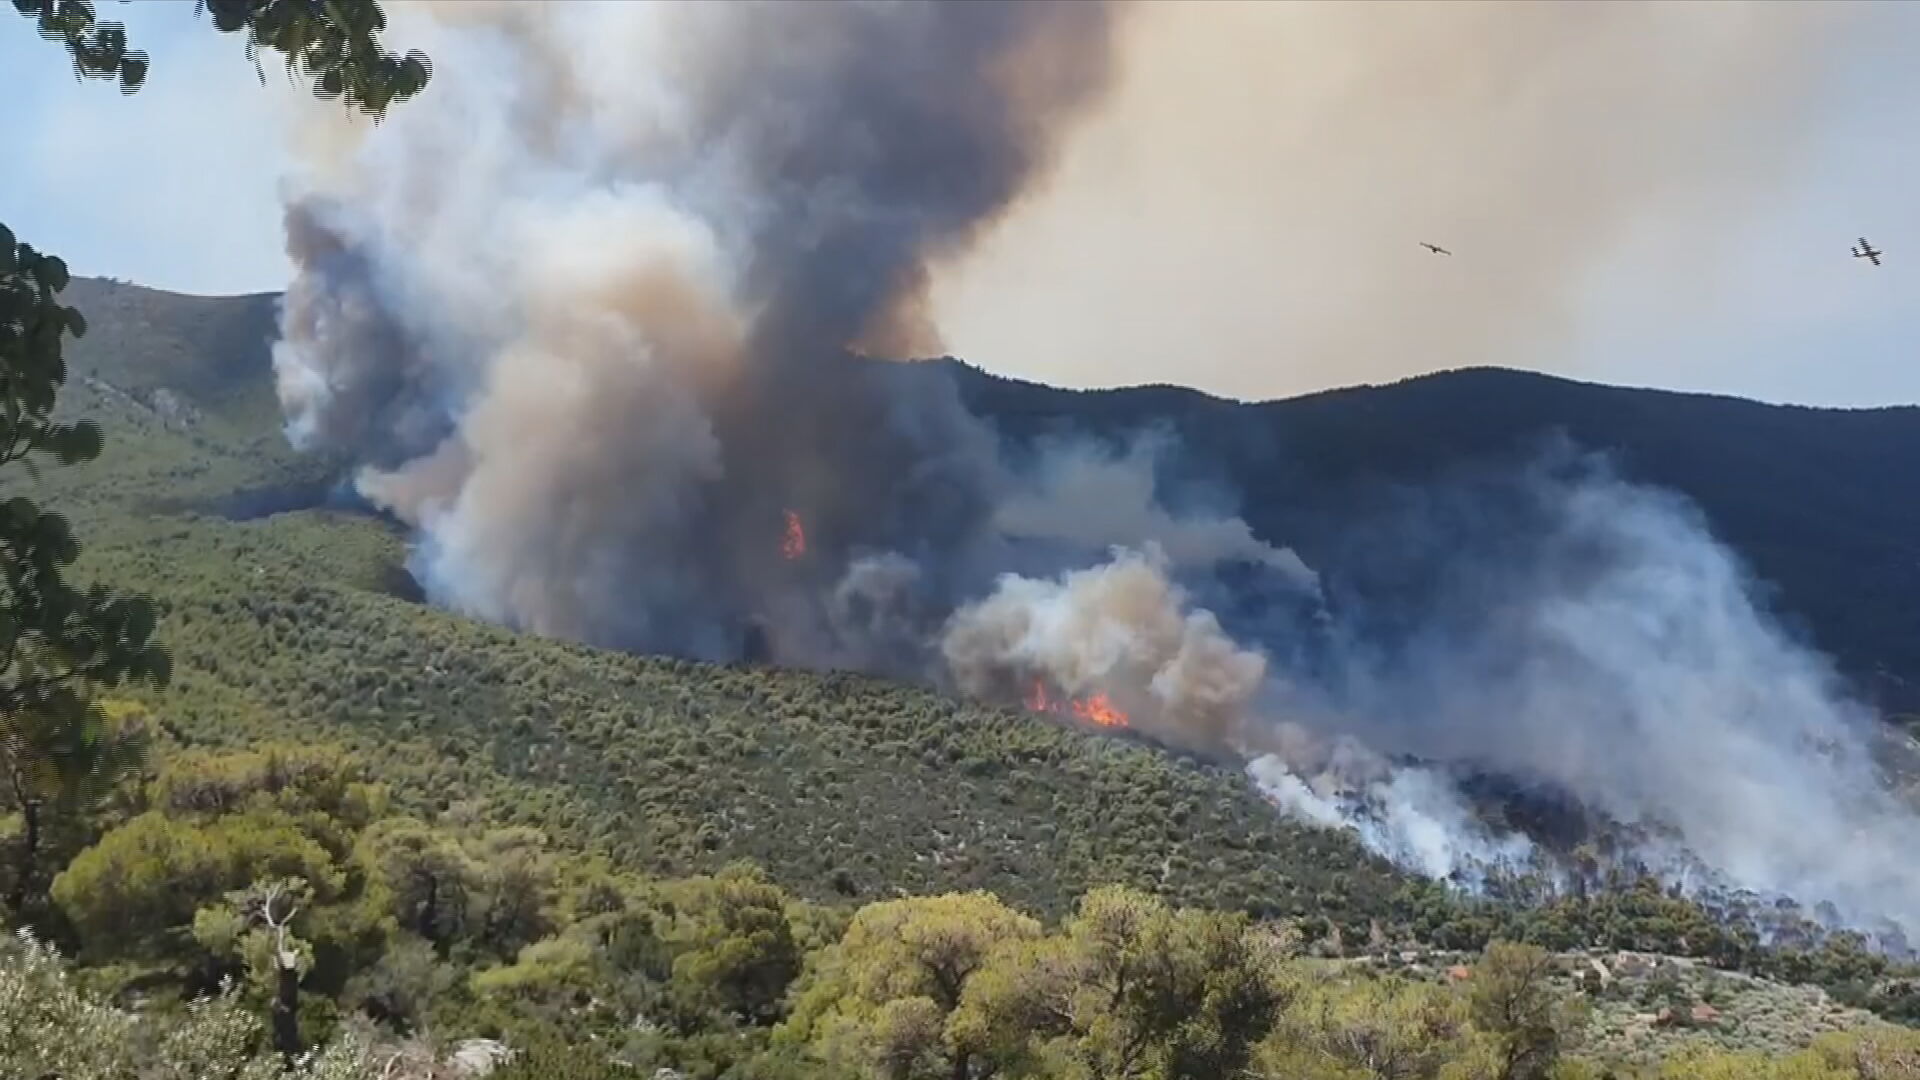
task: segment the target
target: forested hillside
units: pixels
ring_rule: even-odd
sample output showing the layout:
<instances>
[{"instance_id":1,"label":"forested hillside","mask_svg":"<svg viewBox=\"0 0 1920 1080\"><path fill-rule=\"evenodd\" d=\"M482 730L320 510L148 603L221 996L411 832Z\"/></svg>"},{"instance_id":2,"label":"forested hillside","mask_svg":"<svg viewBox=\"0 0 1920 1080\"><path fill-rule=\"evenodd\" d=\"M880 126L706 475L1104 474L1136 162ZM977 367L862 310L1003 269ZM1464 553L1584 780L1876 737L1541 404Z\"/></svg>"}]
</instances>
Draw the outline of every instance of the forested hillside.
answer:
<instances>
[{"instance_id":1,"label":"forested hillside","mask_svg":"<svg viewBox=\"0 0 1920 1080\"><path fill-rule=\"evenodd\" d=\"M46 1002L31 1023L98 1026L126 1046L173 1002L239 979L243 995L180 1036L214 1047L255 1045L274 996L265 935L282 917L304 952L297 996L302 1039L498 1036L525 1050L520 1075L593 1075L611 1058L703 1076L861 1075L875 1055L906 1054L905 1075L956 1075L953 1053L1029 1075L1079 1075L1118 1050L1096 1016L1043 1021L1045 995L1080 995L1114 973L1085 950L1109 920L1172 952L1163 1015L1127 1014L1145 1053L1201 1055L1163 1074L1200 1076L1237 1061L1272 1077L1434 1076L1512 1050L1570 1059L1585 1045L1649 1070L1684 1044L1743 1070L1837 1030L1790 1075L1849 1077L1913 1052L1899 1035L1832 999L1901 1019L1920 1012L1910 975L1843 936L1776 919L1767 944L1746 913L1708 910L1639 881L1551 900L1522 879L1475 900L1399 873L1342 833L1283 820L1238 773L1139 744L869 679L625 656L519 635L420 604L397 529L346 503L335 463L294 454L279 432L267 353L273 298L199 299L82 280L63 299L85 308L93 330L75 346L62 412L99 420L109 439L97 463L7 478L72 518L87 546L77 574L152 594L175 671L165 691L121 690L106 704L116 726L152 735L154 755L83 824L51 838L35 932L71 958L25 943L8 955L0 1000ZM1375 395L1450 394L1448 379L1265 406L1232 406L1161 389L1076 396L973 376L970 388L1013 431L1066 422L1118 429L1161 409L1191 425L1191 447L1246 468L1283 433L1323 432L1319 456L1290 443L1267 489L1299 508L1351 477L1398 475L1420 461L1397 413L1378 445L1365 437ZM1417 958L1436 947L1476 952L1503 937L1531 941L1563 955L1493 952L1484 971L1519 970L1538 1023L1503 1028L1473 984ZM978 936L983 974L939 992L912 991L886 941L956 927ZM1686 953L1722 968L1829 987L1832 997L1719 974L1591 986L1581 950ZM1536 387L1544 394L1626 394L1499 372L1449 378ZM1383 1073L1369 1063L1368 1039L1422 1064ZM1797 519L1753 490L1754 518L1769 529ZM1706 1004L1724 1023L1648 1019ZM1890 411L1891 440L1920 419ZM1889 508L1861 533L1893 527Z\"/></svg>"},{"instance_id":2,"label":"forested hillside","mask_svg":"<svg viewBox=\"0 0 1920 1080\"><path fill-rule=\"evenodd\" d=\"M1282 822L1237 775L1019 714L980 708L860 677L723 669L601 652L518 636L410 601L398 534L369 515L318 506L328 489L321 465L292 454L273 421L263 339L252 339L251 369L222 353L258 329L262 300L184 301L140 289L75 289L102 328L76 348L79 383L68 406L114 431L113 452L94 465L47 475L48 497L72 513L90 540L85 569L159 598L178 675L155 709L184 743L240 746L262 737L336 741L381 761L401 798L423 812L481 799L494 820L541 825L654 870L686 871L756 857L814 895L864 895L990 885L1044 910L1059 911L1086 887L1111 880L1156 884L1187 900L1301 913L1332 899L1362 927L1398 887L1398 876L1343 835ZM292 501L306 508L266 514Z\"/></svg>"}]
</instances>

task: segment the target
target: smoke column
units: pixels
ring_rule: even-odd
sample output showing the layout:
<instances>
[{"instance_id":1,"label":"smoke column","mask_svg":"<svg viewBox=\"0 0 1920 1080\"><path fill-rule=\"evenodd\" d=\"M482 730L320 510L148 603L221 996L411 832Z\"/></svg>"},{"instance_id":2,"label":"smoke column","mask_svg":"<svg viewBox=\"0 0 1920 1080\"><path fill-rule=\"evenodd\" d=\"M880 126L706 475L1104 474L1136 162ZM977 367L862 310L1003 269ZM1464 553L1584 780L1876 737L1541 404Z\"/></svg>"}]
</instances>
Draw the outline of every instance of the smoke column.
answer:
<instances>
[{"instance_id":1,"label":"smoke column","mask_svg":"<svg viewBox=\"0 0 1920 1080\"><path fill-rule=\"evenodd\" d=\"M992 428L965 412L946 370L851 355L926 355L938 346L927 302L934 269L961 259L1048 180L1061 139L1109 88L1123 7L1098 3L573 4L404 5L393 32L436 58L436 83L374 135L309 134L314 169L287 205L288 250L296 265L273 358L291 440L357 457L359 491L413 527L418 571L433 601L517 628L613 647L723 660L755 654L761 637L779 662L883 671L1013 706L1036 684L1048 694L1098 695L1163 743L1240 762L1286 812L1356 831L1377 851L1435 877L1532 857L1535 839L1483 825L1460 778L1484 769L1557 790L1617 822L1646 828L1738 885L1832 903L1841 921L1919 926L1913 816L1874 771L1869 717L1753 604L1742 570L1684 505L1594 471L1536 470L1513 479L1528 513L1501 535L1451 536L1415 512L1355 526L1446 557L1455 585L1388 633L1274 537L1256 536L1231 508L1169 510L1155 465L1182 450L1168 439L1054 444L1015 465ZM1613 8L1567 7L1523 12L1513 31L1523 54L1576 29L1626 32ZM1247 623L1218 603L1238 592L1287 598L1297 616ZM1235 353L1200 319L1182 325L1191 352ZM1602 196L1631 202L1639 188L1599 178ZM1516 279L1511 304L1553 303ZM1392 320L1335 318L1359 335Z\"/></svg>"},{"instance_id":2,"label":"smoke column","mask_svg":"<svg viewBox=\"0 0 1920 1080\"><path fill-rule=\"evenodd\" d=\"M1057 132L1105 86L1113 10L1100 2L962 4L419 5L397 27L445 56L431 103L397 112L389 131L346 147L288 207L289 252L297 264L274 362L296 443L361 453L361 492L420 529L419 563L431 594L458 609L526 629L611 645L727 659L748 616L791 623L779 639L812 648L811 626L832 617L809 599L853 550L920 556L932 542L957 551L977 533L1000 478L991 436L960 409L948 386L847 359L846 348L922 353L937 347L923 309L929 262L961 251L1044 173ZM799 566L779 558L778 535L788 512L802 517L814 543Z\"/></svg>"},{"instance_id":3,"label":"smoke column","mask_svg":"<svg viewBox=\"0 0 1920 1080\"><path fill-rule=\"evenodd\" d=\"M1058 581L1037 581L1012 575L1002 578L993 594L957 613L943 637L943 655L959 689L972 696L1003 700L1019 696L1026 683L1037 678L1071 695L1108 693L1128 715L1143 717L1142 727L1171 744L1210 751L1244 742L1239 729L1268 672L1265 658L1230 641L1210 612L1191 609L1183 592L1164 575L1165 557L1155 544L1144 554L1121 552L1107 565L1067 573Z\"/></svg>"}]
</instances>

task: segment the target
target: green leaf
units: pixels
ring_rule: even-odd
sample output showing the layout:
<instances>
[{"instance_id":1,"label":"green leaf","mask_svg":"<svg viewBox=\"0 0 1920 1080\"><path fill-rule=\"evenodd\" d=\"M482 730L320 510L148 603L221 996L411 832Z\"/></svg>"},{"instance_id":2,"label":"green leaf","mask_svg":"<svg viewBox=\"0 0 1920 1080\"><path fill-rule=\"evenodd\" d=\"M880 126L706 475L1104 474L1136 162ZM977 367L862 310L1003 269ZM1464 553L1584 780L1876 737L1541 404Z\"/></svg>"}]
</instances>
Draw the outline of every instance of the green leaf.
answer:
<instances>
[{"instance_id":1,"label":"green leaf","mask_svg":"<svg viewBox=\"0 0 1920 1080\"><path fill-rule=\"evenodd\" d=\"M103 433L97 422L83 419L68 427L50 427L42 438L40 448L52 454L60 464L71 465L93 460L99 456L103 447Z\"/></svg>"},{"instance_id":2,"label":"green leaf","mask_svg":"<svg viewBox=\"0 0 1920 1080\"><path fill-rule=\"evenodd\" d=\"M54 294L63 291L70 283L70 273L64 261L55 256L44 256L40 262L38 277Z\"/></svg>"},{"instance_id":3,"label":"green leaf","mask_svg":"<svg viewBox=\"0 0 1920 1080\"><path fill-rule=\"evenodd\" d=\"M156 688L164 688L171 682L172 662L170 654L164 646L152 645L143 651L140 664L141 675Z\"/></svg>"},{"instance_id":4,"label":"green leaf","mask_svg":"<svg viewBox=\"0 0 1920 1080\"><path fill-rule=\"evenodd\" d=\"M231 33L247 28L247 18L245 8L227 5L210 5L213 25L219 33Z\"/></svg>"},{"instance_id":5,"label":"green leaf","mask_svg":"<svg viewBox=\"0 0 1920 1080\"><path fill-rule=\"evenodd\" d=\"M120 67L121 84L123 93L131 93L137 91L143 85L149 69L149 59L144 52L136 51L127 54L122 60Z\"/></svg>"},{"instance_id":6,"label":"green leaf","mask_svg":"<svg viewBox=\"0 0 1920 1080\"><path fill-rule=\"evenodd\" d=\"M144 648L156 629L157 616L152 603L144 598L134 598L125 602L127 607L123 632L126 645Z\"/></svg>"}]
</instances>

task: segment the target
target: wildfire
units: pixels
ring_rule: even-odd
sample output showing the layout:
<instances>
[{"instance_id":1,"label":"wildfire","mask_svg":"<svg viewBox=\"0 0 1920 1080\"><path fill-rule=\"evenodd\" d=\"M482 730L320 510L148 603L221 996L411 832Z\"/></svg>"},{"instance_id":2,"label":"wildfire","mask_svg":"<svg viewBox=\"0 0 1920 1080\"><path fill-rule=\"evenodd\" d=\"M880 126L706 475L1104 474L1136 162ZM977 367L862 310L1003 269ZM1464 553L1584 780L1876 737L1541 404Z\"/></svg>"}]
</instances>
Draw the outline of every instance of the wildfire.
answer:
<instances>
[{"instance_id":1,"label":"wildfire","mask_svg":"<svg viewBox=\"0 0 1920 1080\"><path fill-rule=\"evenodd\" d=\"M1124 728L1129 726L1129 720L1125 712L1114 705L1105 693L1097 693L1085 698L1069 698L1062 701L1051 699L1042 680L1035 680L1031 690L1022 701L1030 711L1074 716L1101 727L1112 728Z\"/></svg>"},{"instance_id":2,"label":"wildfire","mask_svg":"<svg viewBox=\"0 0 1920 1080\"><path fill-rule=\"evenodd\" d=\"M1112 704L1109 698L1104 693L1097 693L1088 698L1074 700L1071 704L1074 715L1103 727L1125 727L1129 724L1126 714Z\"/></svg>"},{"instance_id":3,"label":"wildfire","mask_svg":"<svg viewBox=\"0 0 1920 1080\"><path fill-rule=\"evenodd\" d=\"M1030 711L1039 712L1050 712L1056 710L1049 700L1043 681L1035 680L1031 691L1024 699L1024 703Z\"/></svg>"},{"instance_id":4,"label":"wildfire","mask_svg":"<svg viewBox=\"0 0 1920 1080\"><path fill-rule=\"evenodd\" d=\"M784 559L790 561L797 560L805 554L807 545L803 523L798 513L788 509L785 513L785 524L781 547L781 554Z\"/></svg>"}]
</instances>

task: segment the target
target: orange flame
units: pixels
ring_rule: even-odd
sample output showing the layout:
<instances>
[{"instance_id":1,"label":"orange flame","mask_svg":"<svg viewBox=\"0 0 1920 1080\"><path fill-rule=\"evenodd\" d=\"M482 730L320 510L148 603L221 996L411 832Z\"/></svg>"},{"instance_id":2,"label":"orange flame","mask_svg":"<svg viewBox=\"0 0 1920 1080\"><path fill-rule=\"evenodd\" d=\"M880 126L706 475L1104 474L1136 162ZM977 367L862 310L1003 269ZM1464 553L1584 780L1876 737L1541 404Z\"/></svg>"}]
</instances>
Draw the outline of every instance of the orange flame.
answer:
<instances>
[{"instance_id":1,"label":"orange flame","mask_svg":"<svg viewBox=\"0 0 1920 1080\"><path fill-rule=\"evenodd\" d=\"M798 513L788 509L785 513L785 527L781 545L781 555L785 560L792 561L801 558L806 552L806 538L802 522Z\"/></svg>"},{"instance_id":2,"label":"orange flame","mask_svg":"<svg viewBox=\"0 0 1920 1080\"><path fill-rule=\"evenodd\" d=\"M1096 693L1086 698L1069 698L1064 701L1050 699L1043 680L1036 679L1030 691L1023 699L1023 703L1030 711L1063 715L1069 714L1103 728L1125 728L1130 726L1127 714L1113 704L1105 693Z\"/></svg>"},{"instance_id":3,"label":"orange flame","mask_svg":"<svg viewBox=\"0 0 1920 1080\"><path fill-rule=\"evenodd\" d=\"M1047 712L1054 711L1054 707L1048 698L1044 684L1041 680L1035 679L1031 692L1024 698L1024 702L1029 711L1040 712Z\"/></svg>"},{"instance_id":4,"label":"orange flame","mask_svg":"<svg viewBox=\"0 0 1920 1080\"><path fill-rule=\"evenodd\" d=\"M1126 714L1113 705L1107 695L1099 692L1086 699L1077 699L1072 702L1072 708L1075 715L1102 727L1125 727L1129 724Z\"/></svg>"}]
</instances>

